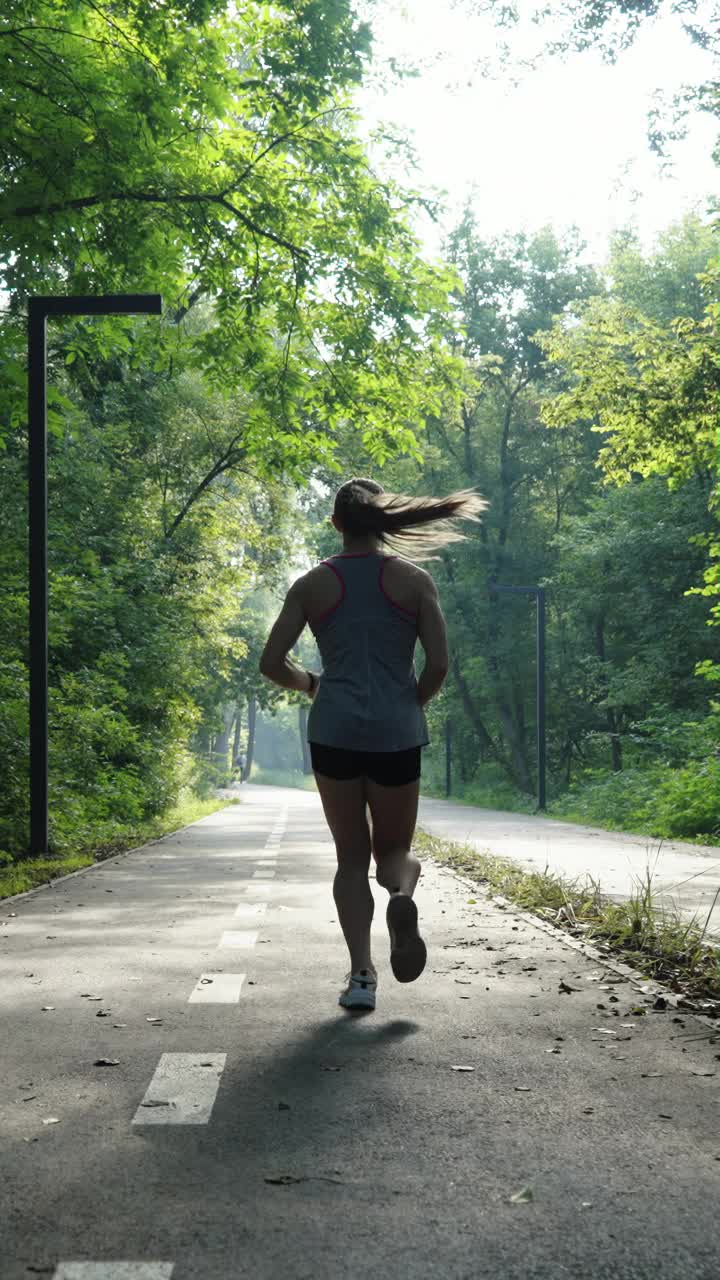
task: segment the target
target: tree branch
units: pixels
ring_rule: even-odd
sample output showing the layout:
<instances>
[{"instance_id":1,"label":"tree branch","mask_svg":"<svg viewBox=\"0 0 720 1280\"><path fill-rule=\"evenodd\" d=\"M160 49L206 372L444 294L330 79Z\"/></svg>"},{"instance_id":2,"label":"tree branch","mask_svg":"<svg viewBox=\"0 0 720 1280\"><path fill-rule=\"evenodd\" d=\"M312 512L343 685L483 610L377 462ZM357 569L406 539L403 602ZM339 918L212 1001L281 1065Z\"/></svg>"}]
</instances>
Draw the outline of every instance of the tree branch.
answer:
<instances>
[{"instance_id":1,"label":"tree branch","mask_svg":"<svg viewBox=\"0 0 720 1280\"><path fill-rule=\"evenodd\" d=\"M130 201L140 203L171 204L200 204L204 203L217 204L229 211L249 229L301 258L309 258L308 251L297 246L273 232L257 225L251 218L220 194L207 193L168 195L140 192L115 191L104 194L99 194L46 204L39 204L15 207L6 217L30 217L92 207L111 201Z\"/></svg>"},{"instance_id":2,"label":"tree branch","mask_svg":"<svg viewBox=\"0 0 720 1280\"><path fill-rule=\"evenodd\" d=\"M131 48L155 69L159 69L159 64L153 60L149 54L132 40L123 29L114 22L105 11L98 6L91 0L80 0L80 3L84 3L101 17L126 43Z\"/></svg>"},{"instance_id":3,"label":"tree branch","mask_svg":"<svg viewBox=\"0 0 720 1280\"><path fill-rule=\"evenodd\" d=\"M196 486L178 514L174 519L164 535L166 539L170 539L191 508L201 495L217 477L245 456L246 451L241 449L234 452L235 446L240 437L239 433L233 439L223 455L218 459L208 473Z\"/></svg>"},{"instance_id":4,"label":"tree branch","mask_svg":"<svg viewBox=\"0 0 720 1280\"><path fill-rule=\"evenodd\" d=\"M338 110L347 111L351 108L339 108L335 107L318 113L294 129L290 130L274 139L263 149L239 175L236 182L242 182L256 165L272 150L281 143L303 131L317 120L326 115L334 114Z\"/></svg>"}]
</instances>

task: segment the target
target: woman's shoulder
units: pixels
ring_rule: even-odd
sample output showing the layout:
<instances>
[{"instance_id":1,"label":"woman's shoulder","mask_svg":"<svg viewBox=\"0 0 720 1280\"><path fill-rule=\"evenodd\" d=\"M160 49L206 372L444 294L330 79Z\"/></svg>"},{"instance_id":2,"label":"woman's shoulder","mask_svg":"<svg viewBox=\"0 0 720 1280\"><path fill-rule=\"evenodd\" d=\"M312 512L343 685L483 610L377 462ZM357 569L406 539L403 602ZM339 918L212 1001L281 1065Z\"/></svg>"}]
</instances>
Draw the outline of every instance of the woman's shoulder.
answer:
<instances>
[{"instance_id":1,"label":"woman's shoulder","mask_svg":"<svg viewBox=\"0 0 720 1280\"><path fill-rule=\"evenodd\" d=\"M385 592L393 601L408 611L417 612L421 596L426 589L430 576L424 569L410 561L394 556L381 556L379 567L382 577L382 585ZM299 590L309 619L321 615L338 603L343 593L342 575L343 557L338 557L336 573L333 569L334 560L330 557L330 564L322 562L309 570L297 581L296 586Z\"/></svg>"},{"instance_id":2,"label":"woman's shoulder","mask_svg":"<svg viewBox=\"0 0 720 1280\"><path fill-rule=\"evenodd\" d=\"M342 587L339 578L328 565L321 562L306 572L296 583L305 611L309 621L331 609L339 600L342 594Z\"/></svg>"},{"instance_id":3,"label":"woman's shoulder","mask_svg":"<svg viewBox=\"0 0 720 1280\"><path fill-rule=\"evenodd\" d=\"M429 576L426 571L414 563L401 557L388 557L384 567L382 580L384 589L394 602L413 612L417 612L421 596L425 588Z\"/></svg>"}]
</instances>

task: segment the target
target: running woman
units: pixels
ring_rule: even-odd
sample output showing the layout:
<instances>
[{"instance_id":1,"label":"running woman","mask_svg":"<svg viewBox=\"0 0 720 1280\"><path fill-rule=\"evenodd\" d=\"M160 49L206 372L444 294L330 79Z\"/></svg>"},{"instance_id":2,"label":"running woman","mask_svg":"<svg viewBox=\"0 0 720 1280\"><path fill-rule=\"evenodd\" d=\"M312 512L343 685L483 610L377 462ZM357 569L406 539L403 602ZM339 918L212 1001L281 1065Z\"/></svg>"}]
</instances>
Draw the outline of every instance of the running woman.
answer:
<instances>
[{"instance_id":1,"label":"running woman","mask_svg":"<svg viewBox=\"0 0 720 1280\"><path fill-rule=\"evenodd\" d=\"M393 974L400 983L416 980L426 965L426 946L419 932L417 907L413 899L422 866L411 850L417 815L421 768L421 748L429 743L424 707L443 685L448 668L446 627L433 577L412 561L429 558L429 551L466 538L454 525L456 518L476 521L489 503L469 488L443 498L411 497L387 492L374 480L355 477L338 488L330 521L343 540L343 551L321 562L293 584L269 636L260 661L261 674L283 687L309 693L313 703L308 716L307 733L314 774L338 859L333 894L350 957L350 971L338 1003L347 1008L375 1009L377 973L372 960L370 933L375 904L368 880L371 853L376 863L376 881L390 893L386 914ZM287 657L307 624L315 637L323 665L321 674L302 670ZM424 669L417 680L413 659L418 638L425 653Z\"/></svg>"}]
</instances>

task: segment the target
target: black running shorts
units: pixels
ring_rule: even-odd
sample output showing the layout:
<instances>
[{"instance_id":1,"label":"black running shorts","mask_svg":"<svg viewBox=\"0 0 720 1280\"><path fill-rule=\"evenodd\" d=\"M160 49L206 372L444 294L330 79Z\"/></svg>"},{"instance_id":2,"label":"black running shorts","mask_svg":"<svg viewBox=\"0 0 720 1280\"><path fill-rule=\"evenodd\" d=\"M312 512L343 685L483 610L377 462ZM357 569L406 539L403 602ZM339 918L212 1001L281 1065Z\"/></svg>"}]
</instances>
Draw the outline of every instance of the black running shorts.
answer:
<instances>
[{"instance_id":1,"label":"black running shorts","mask_svg":"<svg viewBox=\"0 0 720 1280\"><path fill-rule=\"evenodd\" d=\"M337 780L349 780L365 775L378 784L386 786L399 786L418 780L421 774L421 747L417 746L405 750L386 752L351 750L309 742L313 770L322 775Z\"/></svg>"}]
</instances>

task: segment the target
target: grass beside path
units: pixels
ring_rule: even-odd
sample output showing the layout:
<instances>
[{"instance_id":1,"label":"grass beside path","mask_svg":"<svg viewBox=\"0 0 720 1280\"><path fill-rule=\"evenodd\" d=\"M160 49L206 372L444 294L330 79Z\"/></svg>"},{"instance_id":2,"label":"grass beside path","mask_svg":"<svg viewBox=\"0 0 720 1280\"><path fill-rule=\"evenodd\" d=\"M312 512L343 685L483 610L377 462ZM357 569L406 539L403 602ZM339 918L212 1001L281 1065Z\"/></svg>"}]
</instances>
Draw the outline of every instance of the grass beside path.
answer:
<instances>
[{"instance_id":1,"label":"grass beside path","mask_svg":"<svg viewBox=\"0 0 720 1280\"><path fill-rule=\"evenodd\" d=\"M192 796L182 800L164 814L132 826L116 827L107 839L97 841L90 847L79 842L76 849L54 857L10 861L10 855L0 852L0 899L21 893L47 883L56 878L101 861L115 854L138 847L184 827L230 804L241 803L241 797L230 799L200 799Z\"/></svg>"},{"instance_id":2,"label":"grass beside path","mask_svg":"<svg viewBox=\"0 0 720 1280\"><path fill-rule=\"evenodd\" d=\"M412 846L418 857L427 856L576 937L593 943L603 954L612 955L641 972L647 978L662 983L683 997L686 1005L711 1016L720 1016L720 949L705 940L706 922L687 922L679 914L655 902L650 872L628 900L620 904L605 897L591 876L570 880L548 871L526 871L508 859L479 852L469 845L443 840L417 828Z\"/></svg>"}]
</instances>

